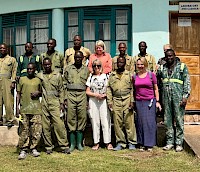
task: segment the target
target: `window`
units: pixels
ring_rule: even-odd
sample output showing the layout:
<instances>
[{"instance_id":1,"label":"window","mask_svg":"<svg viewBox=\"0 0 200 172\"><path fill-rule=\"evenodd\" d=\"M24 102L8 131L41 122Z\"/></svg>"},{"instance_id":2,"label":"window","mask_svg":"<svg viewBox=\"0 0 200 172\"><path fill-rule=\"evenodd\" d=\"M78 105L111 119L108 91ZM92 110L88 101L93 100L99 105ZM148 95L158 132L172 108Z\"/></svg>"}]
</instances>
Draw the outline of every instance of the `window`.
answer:
<instances>
[{"instance_id":1,"label":"window","mask_svg":"<svg viewBox=\"0 0 200 172\"><path fill-rule=\"evenodd\" d=\"M9 45L9 53L11 56L18 57L23 54L25 53L24 47L25 43L31 41L34 45L34 53L39 54L45 51L46 51L46 43L50 36L51 38L51 17L50 12L38 12L37 14L33 13L19 13L2 15L2 37L3 37L2 41L8 45Z\"/></svg>"},{"instance_id":2,"label":"window","mask_svg":"<svg viewBox=\"0 0 200 172\"><path fill-rule=\"evenodd\" d=\"M74 9L65 9L65 48L72 47L73 45L73 37L77 34L81 35L83 41L83 45L91 50L91 52L95 52L94 51L95 42L100 39L104 41L106 45L107 50L106 51L110 53L112 57L119 53L117 49L119 42L125 42L128 47L127 53L131 54L131 44L132 38L131 31L132 33L131 26L131 6L127 6L95 7L84 8Z\"/></svg>"}]
</instances>

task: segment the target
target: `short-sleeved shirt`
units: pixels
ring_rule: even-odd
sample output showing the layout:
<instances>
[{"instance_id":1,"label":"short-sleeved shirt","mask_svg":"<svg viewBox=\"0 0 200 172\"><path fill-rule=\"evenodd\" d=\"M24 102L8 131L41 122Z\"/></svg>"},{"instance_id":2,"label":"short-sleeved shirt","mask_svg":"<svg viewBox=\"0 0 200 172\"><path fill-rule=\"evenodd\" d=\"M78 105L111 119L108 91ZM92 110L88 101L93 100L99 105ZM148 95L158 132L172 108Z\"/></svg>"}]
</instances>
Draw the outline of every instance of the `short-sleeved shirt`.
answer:
<instances>
[{"instance_id":1,"label":"short-sleeved shirt","mask_svg":"<svg viewBox=\"0 0 200 172\"><path fill-rule=\"evenodd\" d=\"M105 74L97 75L93 75L91 73L87 80L86 85L86 86L90 87L90 90L94 93L104 94L106 93L107 81L108 83L107 79L107 75Z\"/></svg>"},{"instance_id":2,"label":"short-sleeved shirt","mask_svg":"<svg viewBox=\"0 0 200 172\"><path fill-rule=\"evenodd\" d=\"M41 105L39 99L39 97L35 98L36 99L31 99L31 93L35 92L36 91L41 91L41 83L40 79L35 77L35 78L30 79L26 76L25 76L21 78L20 77L19 84L17 84L17 91L19 91L21 92L20 107L20 113L25 114L42 114L41 109Z\"/></svg>"},{"instance_id":3,"label":"short-sleeved shirt","mask_svg":"<svg viewBox=\"0 0 200 172\"><path fill-rule=\"evenodd\" d=\"M137 74L134 82L135 86L135 94L136 100L149 100L155 98L154 91L154 84L157 84L157 80L155 75L152 71L151 74L152 74L152 78L151 80L150 75L147 71L147 73L146 77L142 78L140 78Z\"/></svg>"}]
</instances>

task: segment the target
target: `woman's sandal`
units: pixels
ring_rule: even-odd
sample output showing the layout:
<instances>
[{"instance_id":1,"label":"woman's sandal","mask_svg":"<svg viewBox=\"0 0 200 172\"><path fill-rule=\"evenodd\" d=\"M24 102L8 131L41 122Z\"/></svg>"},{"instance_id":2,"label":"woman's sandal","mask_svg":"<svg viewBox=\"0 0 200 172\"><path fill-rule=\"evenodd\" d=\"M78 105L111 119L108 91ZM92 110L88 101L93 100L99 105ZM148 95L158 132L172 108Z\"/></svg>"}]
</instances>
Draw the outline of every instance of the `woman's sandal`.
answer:
<instances>
[{"instance_id":1,"label":"woman's sandal","mask_svg":"<svg viewBox=\"0 0 200 172\"><path fill-rule=\"evenodd\" d=\"M92 148L92 150L98 150L99 148L99 144L95 144Z\"/></svg>"},{"instance_id":2,"label":"woman's sandal","mask_svg":"<svg viewBox=\"0 0 200 172\"><path fill-rule=\"evenodd\" d=\"M113 147L111 143L107 144L107 150L113 150Z\"/></svg>"}]
</instances>

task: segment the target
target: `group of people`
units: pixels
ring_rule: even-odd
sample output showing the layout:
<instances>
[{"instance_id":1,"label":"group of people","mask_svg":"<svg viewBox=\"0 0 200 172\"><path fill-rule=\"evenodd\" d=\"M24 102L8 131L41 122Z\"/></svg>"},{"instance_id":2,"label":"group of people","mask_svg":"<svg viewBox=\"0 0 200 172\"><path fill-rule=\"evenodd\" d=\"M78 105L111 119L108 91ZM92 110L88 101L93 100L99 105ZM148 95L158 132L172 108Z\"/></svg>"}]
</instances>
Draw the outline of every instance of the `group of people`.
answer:
<instances>
[{"instance_id":1,"label":"group of people","mask_svg":"<svg viewBox=\"0 0 200 172\"><path fill-rule=\"evenodd\" d=\"M100 147L100 127L103 131L103 140L108 150L121 150L127 147L131 150L135 149L138 144L141 151L151 151L156 144L156 110L163 110L166 127L167 145L162 149L169 150L175 146L177 152L183 150L182 146L183 142L184 112L187 101L190 94L190 80L187 66L181 62L170 45L168 44L164 46L164 57L160 59L157 65L154 57L146 52L147 44L143 41L139 43L139 54L133 57L129 56L126 52L126 44L122 42L118 45L119 55L112 58L110 54L106 52L106 44L101 40L97 41L95 47L95 53L92 54L89 49L81 46L81 37L78 35L74 35L74 46L65 51L65 56L61 53L55 50L57 40L53 39L48 40L47 45L47 52L43 53L39 56L33 54L33 44L29 41L25 46L25 54L16 59L7 54L7 44L0 44L0 85L2 90L0 93L0 106L5 105L6 115L6 119L5 123L8 127L12 127L14 119L13 103L14 101L14 89L17 88L16 107L16 117L21 116L19 140L20 153L18 159L25 159L29 150L35 158L41 154L37 151L37 146L42 136L47 154L51 154L54 147L52 139L52 130L56 137L56 141L60 148L61 152L68 154L76 148L83 151L83 143L84 131L86 126L88 113L92 125L94 145L92 149L97 151ZM116 141L116 146L114 149L111 143L111 113L113 114L113 118ZM3 124L2 115L2 111L0 111L0 119L1 125ZM64 113L66 116L65 121L61 120ZM69 144L67 137L67 130L69 134ZM39 98L42 97L41 104Z\"/></svg>"}]
</instances>

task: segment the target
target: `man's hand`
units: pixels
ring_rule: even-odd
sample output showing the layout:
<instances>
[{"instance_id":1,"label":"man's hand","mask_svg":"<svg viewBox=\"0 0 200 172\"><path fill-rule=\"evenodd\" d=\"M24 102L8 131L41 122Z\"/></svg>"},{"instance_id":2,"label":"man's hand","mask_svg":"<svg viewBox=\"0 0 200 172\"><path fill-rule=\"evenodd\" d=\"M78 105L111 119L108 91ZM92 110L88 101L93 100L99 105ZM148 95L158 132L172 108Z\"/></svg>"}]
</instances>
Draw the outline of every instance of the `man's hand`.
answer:
<instances>
[{"instance_id":1,"label":"man's hand","mask_svg":"<svg viewBox=\"0 0 200 172\"><path fill-rule=\"evenodd\" d=\"M12 90L16 89L15 88L15 82L12 82L10 88Z\"/></svg>"},{"instance_id":2,"label":"man's hand","mask_svg":"<svg viewBox=\"0 0 200 172\"><path fill-rule=\"evenodd\" d=\"M31 93L31 99L32 99L36 98L40 96L40 92L38 91L34 91L36 92Z\"/></svg>"},{"instance_id":3,"label":"man's hand","mask_svg":"<svg viewBox=\"0 0 200 172\"><path fill-rule=\"evenodd\" d=\"M108 106L111 112L112 110L113 112L113 108L112 104L108 104Z\"/></svg>"},{"instance_id":4,"label":"man's hand","mask_svg":"<svg viewBox=\"0 0 200 172\"><path fill-rule=\"evenodd\" d=\"M64 108L67 109L68 105L67 100L66 98L64 101Z\"/></svg>"},{"instance_id":5,"label":"man's hand","mask_svg":"<svg viewBox=\"0 0 200 172\"><path fill-rule=\"evenodd\" d=\"M134 103L132 101L129 106L129 110L132 110L134 107Z\"/></svg>"},{"instance_id":6,"label":"man's hand","mask_svg":"<svg viewBox=\"0 0 200 172\"><path fill-rule=\"evenodd\" d=\"M180 106L181 106L185 107L187 103L187 99L185 98L183 98L180 104Z\"/></svg>"},{"instance_id":7,"label":"man's hand","mask_svg":"<svg viewBox=\"0 0 200 172\"><path fill-rule=\"evenodd\" d=\"M20 110L18 106L16 109L16 117L19 118Z\"/></svg>"},{"instance_id":8,"label":"man's hand","mask_svg":"<svg viewBox=\"0 0 200 172\"><path fill-rule=\"evenodd\" d=\"M60 103L60 111L64 112L64 104L62 103Z\"/></svg>"}]
</instances>

